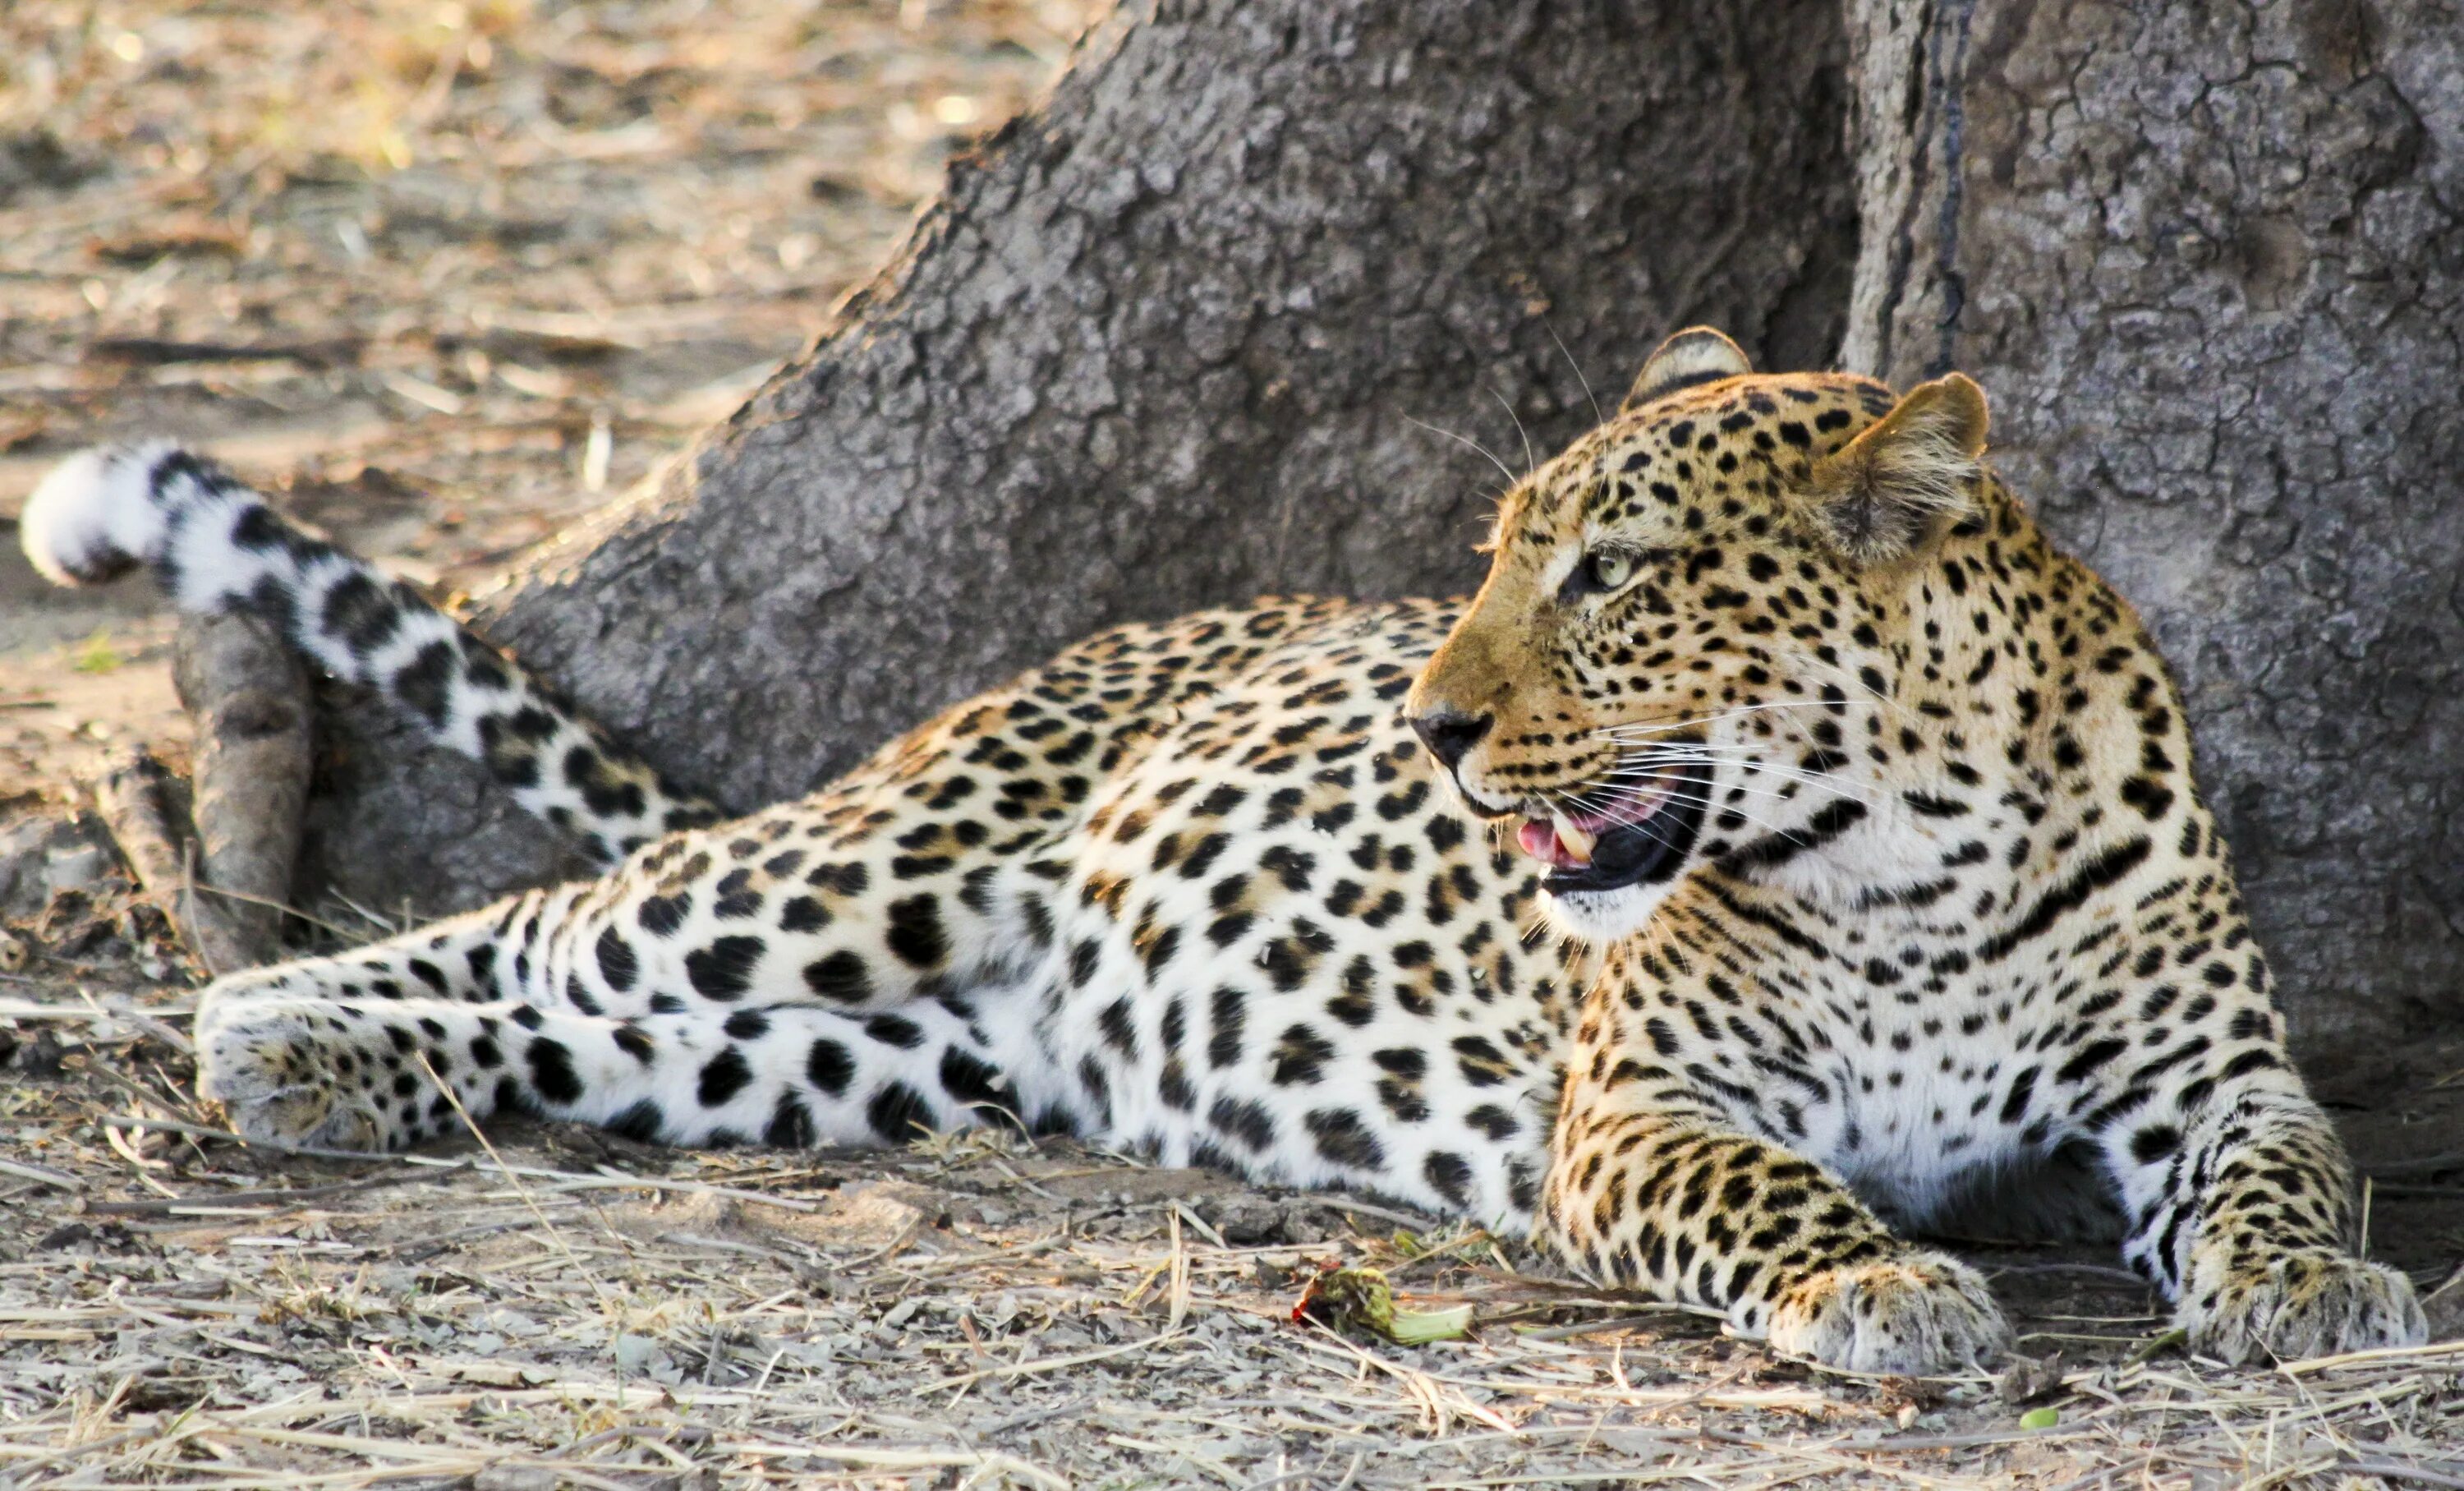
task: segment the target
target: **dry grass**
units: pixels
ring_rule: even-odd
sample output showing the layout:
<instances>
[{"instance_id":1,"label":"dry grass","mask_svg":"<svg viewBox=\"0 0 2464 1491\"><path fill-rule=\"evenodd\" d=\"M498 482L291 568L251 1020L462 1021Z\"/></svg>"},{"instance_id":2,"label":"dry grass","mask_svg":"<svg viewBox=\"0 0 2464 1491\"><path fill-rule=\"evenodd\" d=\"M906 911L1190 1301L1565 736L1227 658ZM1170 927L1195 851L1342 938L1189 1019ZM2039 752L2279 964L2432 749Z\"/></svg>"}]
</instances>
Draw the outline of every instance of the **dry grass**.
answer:
<instances>
[{"instance_id":1,"label":"dry grass","mask_svg":"<svg viewBox=\"0 0 2464 1491\"><path fill-rule=\"evenodd\" d=\"M231 1144L190 1102L183 968L158 918L72 842L0 886L0 1486L626 1487L781 1484L1360 1486L2464 1484L2459 1346L2233 1372L2168 1350L2147 1294L2091 1254L1984 1248L2035 1367L2008 1379L1870 1380L1816 1371L1727 1339L1695 1317L1552 1281L1517 1248L1361 1203L1266 1192L1062 1146L969 1137L872 1155L675 1154L573 1129L514 1125L451 1152L387 1158L283 1155ZM59 452L103 434L163 427L208 439L348 541L445 590L483 585L507 557L649 470L826 323L830 302L886 253L957 138L1009 114L1047 78L1089 5L1079 0L340 3L276 9L163 0L15 0L0 15L0 513ZM96 743L175 730L140 592L68 600L35 589L0 558L0 813L19 787L56 788ZM1291 1319L1302 1280L1327 1262L1381 1265L1415 1302L1473 1306L1472 1339L1407 1349ZM2464 1195L2419 1162L2377 1194L2378 1247L2425 1272L2455 1257ZM2365 1153L2455 1151L2453 1090L2392 1096L2362 1115Z\"/></svg>"},{"instance_id":2,"label":"dry grass","mask_svg":"<svg viewBox=\"0 0 2464 1491\"><path fill-rule=\"evenodd\" d=\"M975 1134L871 1155L676 1154L578 1130L520 1124L456 1152L387 1157L277 1154L237 1146L187 1103L180 1003L0 1004L24 1039L0 1125L15 1135L0 1181L0 1482L11 1485L627 1487L779 1484L1465 1486L1690 1483L1707 1485L2464 1485L2464 1342L2243 1371L2181 1358L2143 1289L2090 1256L1992 1248L1975 1253L2021 1313L2032 1367L1996 1378L1864 1379L1782 1361L1690 1315L1557 1282L1514 1246L1350 1199L1274 1193L1060 1146ZM1472 1305L1473 1339L1407 1349L1291 1318L1308 1272L1334 1262L1383 1266L1414 1303Z\"/></svg>"}]
</instances>

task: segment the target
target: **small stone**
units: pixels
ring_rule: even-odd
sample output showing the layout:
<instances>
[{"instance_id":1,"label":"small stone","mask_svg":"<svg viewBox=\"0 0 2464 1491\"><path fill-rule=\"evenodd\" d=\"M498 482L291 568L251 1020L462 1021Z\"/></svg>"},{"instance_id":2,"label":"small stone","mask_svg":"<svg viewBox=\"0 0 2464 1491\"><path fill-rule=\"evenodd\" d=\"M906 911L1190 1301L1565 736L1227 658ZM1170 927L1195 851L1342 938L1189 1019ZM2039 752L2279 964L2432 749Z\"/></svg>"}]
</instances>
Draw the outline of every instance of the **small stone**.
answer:
<instances>
[{"instance_id":1,"label":"small stone","mask_svg":"<svg viewBox=\"0 0 2464 1491\"><path fill-rule=\"evenodd\" d=\"M101 846L85 842L73 841L54 846L46 855L43 875L46 889L53 897L69 890L85 890L99 881L110 866L110 854Z\"/></svg>"},{"instance_id":2,"label":"small stone","mask_svg":"<svg viewBox=\"0 0 2464 1491\"><path fill-rule=\"evenodd\" d=\"M2064 1383L2065 1364L2062 1353L2057 1350L2042 1360L2014 1356L2007 1369L1996 1379L1996 1389L2001 1401L2012 1407L2020 1407L2057 1391Z\"/></svg>"},{"instance_id":3,"label":"small stone","mask_svg":"<svg viewBox=\"0 0 2464 1491\"><path fill-rule=\"evenodd\" d=\"M2464 1265L2459 1265L2443 1283L2425 1298L2422 1302L2431 1341L2444 1341L2464 1338Z\"/></svg>"},{"instance_id":4,"label":"small stone","mask_svg":"<svg viewBox=\"0 0 2464 1491\"><path fill-rule=\"evenodd\" d=\"M31 1037L17 1041L11 1050L13 1073L21 1079L49 1079L58 1078L63 1070L63 1051L55 1035L48 1028L38 1028Z\"/></svg>"},{"instance_id":5,"label":"small stone","mask_svg":"<svg viewBox=\"0 0 2464 1491\"><path fill-rule=\"evenodd\" d=\"M618 1367L626 1372L638 1372L646 1369L655 1356L662 1354L658 1343L654 1338L632 1333L621 1333L616 1338L613 1348L613 1354Z\"/></svg>"}]
</instances>

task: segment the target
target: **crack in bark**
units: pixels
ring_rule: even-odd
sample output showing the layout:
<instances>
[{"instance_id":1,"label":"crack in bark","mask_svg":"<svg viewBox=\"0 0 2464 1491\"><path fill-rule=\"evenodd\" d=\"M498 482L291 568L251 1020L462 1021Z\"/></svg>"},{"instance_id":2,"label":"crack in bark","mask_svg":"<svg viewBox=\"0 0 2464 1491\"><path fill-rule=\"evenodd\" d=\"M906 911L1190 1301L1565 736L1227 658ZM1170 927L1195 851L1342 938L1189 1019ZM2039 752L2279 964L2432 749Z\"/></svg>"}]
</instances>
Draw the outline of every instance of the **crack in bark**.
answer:
<instances>
[{"instance_id":1,"label":"crack in bark","mask_svg":"<svg viewBox=\"0 0 2464 1491\"><path fill-rule=\"evenodd\" d=\"M1942 190L1933 257L1942 300L1935 351L1923 375L1935 378L1953 369L1954 342L1965 299L1965 278L1958 266L1959 231L1965 191L1966 98L1970 30L1977 0L1947 0L1947 25L1956 31L1952 53L1947 64L1941 62L1946 16L1936 16L1930 51L1937 67L1930 88L1941 99Z\"/></svg>"}]
</instances>

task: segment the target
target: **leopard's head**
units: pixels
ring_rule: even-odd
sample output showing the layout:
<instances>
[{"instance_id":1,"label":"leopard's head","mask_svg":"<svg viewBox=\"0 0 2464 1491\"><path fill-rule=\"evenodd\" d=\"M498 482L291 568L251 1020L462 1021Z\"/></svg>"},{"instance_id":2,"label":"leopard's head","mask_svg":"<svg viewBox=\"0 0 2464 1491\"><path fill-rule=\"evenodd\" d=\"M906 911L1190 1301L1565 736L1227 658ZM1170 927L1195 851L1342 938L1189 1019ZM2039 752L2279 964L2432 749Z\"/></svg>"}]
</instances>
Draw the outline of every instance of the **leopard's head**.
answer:
<instances>
[{"instance_id":1,"label":"leopard's head","mask_svg":"<svg viewBox=\"0 0 2464 1491\"><path fill-rule=\"evenodd\" d=\"M1901 725L1888 705L1903 672L1925 661L1905 599L1930 554L1955 531L1976 531L1987 413L1978 387L1956 373L1898 396L1877 381L1844 374L1756 375L1734 342L1701 327L1673 336L1649 360L1618 412L1510 490L1500 504L1486 582L1419 679L1405 708L1417 732L1472 811L1488 817L1520 817L1519 845L1547 868L1543 882L1564 929L1596 941L1633 932L1689 868L1714 860L1743 871L1780 864L1838 837L1867 813L1859 771Z\"/></svg>"}]
</instances>

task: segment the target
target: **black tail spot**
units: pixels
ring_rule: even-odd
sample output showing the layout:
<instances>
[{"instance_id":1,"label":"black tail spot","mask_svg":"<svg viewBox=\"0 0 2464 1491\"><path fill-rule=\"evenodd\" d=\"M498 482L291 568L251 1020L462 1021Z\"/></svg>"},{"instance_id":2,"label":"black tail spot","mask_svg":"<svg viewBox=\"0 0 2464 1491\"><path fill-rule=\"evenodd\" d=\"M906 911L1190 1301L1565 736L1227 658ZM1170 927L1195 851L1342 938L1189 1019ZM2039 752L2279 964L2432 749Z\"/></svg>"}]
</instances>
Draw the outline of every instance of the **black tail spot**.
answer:
<instances>
[{"instance_id":1,"label":"black tail spot","mask_svg":"<svg viewBox=\"0 0 2464 1491\"><path fill-rule=\"evenodd\" d=\"M494 691L503 690L510 686L511 679L502 660L476 637L466 633L458 635L457 639L463 658L466 679L474 686Z\"/></svg>"},{"instance_id":2,"label":"black tail spot","mask_svg":"<svg viewBox=\"0 0 2464 1491\"><path fill-rule=\"evenodd\" d=\"M231 528L231 540L235 546L253 552L263 552L284 546L286 533L282 522L271 509L261 503L251 503L242 510Z\"/></svg>"},{"instance_id":3,"label":"black tail spot","mask_svg":"<svg viewBox=\"0 0 2464 1491\"><path fill-rule=\"evenodd\" d=\"M825 928L832 920L831 912L815 897L799 895L784 901L779 924L781 931L792 933L812 933Z\"/></svg>"},{"instance_id":4,"label":"black tail spot","mask_svg":"<svg viewBox=\"0 0 2464 1491\"><path fill-rule=\"evenodd\" d=\"M914 1022L897 1014L885 1013L873 1016L865 1022L867 1034L875 1040L899 1050L912 1050L921 1045L925 1038L923 1031Z\"/></svg>"},{"instance_id":5,"label":"black tail spot","mask_svg":"<svg viewBox=\"0 0 2464 1491\"><path fill-rule=\"evenodd\" d=\"M595 944L595 956L603 978L612 990L622 992L630 990L639 976L639 960L633 949L611 925L603 931Z\"/></svg>"},{"instance_id":6,"label":"black tail spot","mask_svg":"<svg viewBox=\"0 0 2464 1491\"><path fill-rule=\"evenodd\" d=\"M874 1132L888 1142L904 1143L918 1137L919 1131L930 1131L939 1127L937 1117L928 1101L905 1083L893 1081L884 1085L872 1098L867 1107L867 1122Z\"/></svg>"},{"instance_id":7,"label":"black tail spot","mask_svg":"<svg viewBox=\"0 0 2464 1491\"><path fill-rule=\"evenodd\" d=\"M1473 1176L1470 1165L1459 1155L1443 1151L1433 1151L1423 1164L1423 1178L1451 1206L1461 1209L1469 1205L1469 1189Z\"/></svg>"},{"instance_id":8,"label":"black tail spot","mask_svg":"<svg viewBox=\"0 0 2464 1491\"><path fill-rule=\"evenodd\" d=\"M657 1102L645 1099L630 1105L607 1121L605 1127L621 1136L638 1142L655 1144L661 1141L665 1129L664 1115Z\"/></svg>"},{"instance_id":9,"label":"black tail spot","mask_svg":"<svg viewBox=\"0 0 2464 1491\"><path fill-rule=\"evenodd\" d=\"M1304 1120L1320 1154L1331 1162L1368 1170L1382 1169L1384 1162L1383 1147L1355 1112L1347 1108L1325 1108L1310 1111Z\"/></svg>"},{"instance_id":10,"label":"black tail spot","mask_svg":"<svg viewBox=\"0 0 2464 1491\"><path fill-rule=\"evenodd\" d=\"M696 1099L704 1108L723 1106L753 1080L753 1075L741 1053L731 1046L714 1057L701 1068L697 1083Z\"/></svg>"},{"instance_id":11,"label":"black tail spot","mask_svg":"<svg viewBox=\"0 0 2464 1491\"><path fill-rule=\"evenodd\" d=\"M891 903L887 911L888 928L885 939L891 951L910 966L923 969L937 968L949 954L949 943L935 897L926 894L905 898Z\"/></svg>"},{"instance_id":12,"label":"black tail spot","mask_svg":"<svg viewBox=\"0 0 2464 1491\"><path fill-rule=\"evenodd\" d=\"M790 1093L782 1095L773 1116L764 1130L764 1144L777 1148L809 1148L817 1144L817 1134L810 1113L799 1098Z\"/></svg>"},{"instance_id":13,"label":"black tail spot","mask_svg":"<svg viewBox=\"0 0 2464 1491\"><path fill-rule=\"evenodd\" d=\"M1271 1117L1262 1105L1253 1101L1237 1101L1222 1097L1213 1104L1208 1115L1209 1124L1218 1130L1239 1141L1254 1153L1265 1151L1274 1142L1274 1126Z\"/></svg>"},{"instance_id":14,"label":"black tail spot","mask_svg":"<svg viewBox=\"0 0 2464 1491\"><path fill-rule=\"evenodd\" d=\"M340 637L355 657L364 659L391 640L401 626L401 612L385 587L365 572L352 571L327 589L320 620L326 633Z\"/></svg>"},{"instance_id":15,"label":"black tail spot","mask_svg":"<svg viewBox=\"0 0 2464 1491\"><path fill-rule=\"evenodd\" d=\"M390 687L396 698L426 720L432 728L443 730L449 719L451 685L454 671L454 652L451 645L441 640L426 644L392 678Z\"/></svg>"},{"instance_id":16,"label":"black tail spot","mask_svg":"<svg viewBox=\"0 0 2464 1491\"><path fill-rule=\"evenodd\" d=\"M945 1091L964 1106L981 1104L1005 1108L1013 1100L999 1070L965 1051L954 1046L946 1049L939 1066L939 1079Z\"/></svg>"},{"instance_id":17,"label":"black tail spot","mask_svg":"<svg viewBox=\"0 0 2464 1491\"><path fill-rule=\"evenodd\" d=\"M855 1064L847 1048L835 1039L822 1038L814 1041L808 1052L806 1062L806 1078L817 1089L833 1098L843 1097L854 1074Z\"/></svg>"},{"instance_id":18,"label":"black tail spot","mask_svg":"<svg viewBox=\"0 0 2464 1491\"><path fill-rule=\"evenodd\" d=\"M642 901L637 910L637 922L646 931L662 938L673 936L682 926L692 908L692 897L688 894L681 893L674 895L650 896Z\"/></svg>"},{"instance_id":19,"label":"black tail spot","mask_svg":"<svg viewBox=\"0 0 2464 1491\"><path fill-rule=\"evenodd\" d=\"M526 1060L531 1072L533 1086L543 1101L552 1105L568 1106L581 1100L584 1089L575 1071L569 1050L552 1037L539 1036L532 1040L526 1052Z\"/></svg>"}]
</instances>

